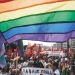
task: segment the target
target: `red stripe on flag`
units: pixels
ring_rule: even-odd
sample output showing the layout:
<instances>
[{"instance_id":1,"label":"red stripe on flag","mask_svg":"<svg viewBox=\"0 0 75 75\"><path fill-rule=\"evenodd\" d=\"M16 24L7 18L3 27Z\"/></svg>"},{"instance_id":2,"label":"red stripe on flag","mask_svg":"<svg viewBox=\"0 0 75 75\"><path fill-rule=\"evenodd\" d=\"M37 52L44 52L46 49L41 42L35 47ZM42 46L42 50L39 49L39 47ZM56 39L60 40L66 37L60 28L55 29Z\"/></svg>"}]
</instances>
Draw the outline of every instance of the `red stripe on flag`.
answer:
<instances>
[{"instance_id":1,"label":"red stripe on flag","mask_svg":"<svg viewBox=\"0 0 75 75\"><path fill-rule=\"evenodd\" d=\"M4 2L14 1L12 0L0 0L0 3L6 3Z\"/></svg>"}]
</instances>

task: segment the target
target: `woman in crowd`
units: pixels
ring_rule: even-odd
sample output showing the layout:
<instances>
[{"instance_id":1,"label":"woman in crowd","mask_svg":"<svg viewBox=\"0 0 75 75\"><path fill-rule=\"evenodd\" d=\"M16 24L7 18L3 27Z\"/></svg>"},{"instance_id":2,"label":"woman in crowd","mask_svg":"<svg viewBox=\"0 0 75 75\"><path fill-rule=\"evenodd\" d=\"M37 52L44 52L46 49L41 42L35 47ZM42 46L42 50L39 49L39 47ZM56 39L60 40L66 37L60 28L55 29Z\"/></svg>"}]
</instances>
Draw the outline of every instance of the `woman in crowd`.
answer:
<instances>
[{"instance_id":1,"label":"woman in crowd","mask_svg":"<svg viewBox=\"0 0 75 75\"><path fill-rule=\"evenodd\" d=\"M44 68L50 69L51 73L51 75L55 75L53 73L53 65L51 63L47 63L46 67Z\"/></svg>"}]
</instances>

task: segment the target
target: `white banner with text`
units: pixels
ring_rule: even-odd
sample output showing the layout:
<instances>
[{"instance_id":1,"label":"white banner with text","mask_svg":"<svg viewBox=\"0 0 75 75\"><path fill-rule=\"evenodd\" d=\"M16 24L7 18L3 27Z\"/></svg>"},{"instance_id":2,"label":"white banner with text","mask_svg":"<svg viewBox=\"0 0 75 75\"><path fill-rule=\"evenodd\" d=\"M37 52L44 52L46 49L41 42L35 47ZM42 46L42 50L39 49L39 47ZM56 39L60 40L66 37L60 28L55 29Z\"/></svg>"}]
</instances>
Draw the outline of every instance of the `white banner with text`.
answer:
<instances>
[{"instance_id":1,"label":"white banner with text","mask_svg":"<svg viewBox=\"0 0 75 75\"><path fill-rule=\"evenodd\" d=\"M52 69L40 68L30 68L26 67L28 68L22 68L22 75L52 75L53 73Z\"/></svg>"}]
</instances>

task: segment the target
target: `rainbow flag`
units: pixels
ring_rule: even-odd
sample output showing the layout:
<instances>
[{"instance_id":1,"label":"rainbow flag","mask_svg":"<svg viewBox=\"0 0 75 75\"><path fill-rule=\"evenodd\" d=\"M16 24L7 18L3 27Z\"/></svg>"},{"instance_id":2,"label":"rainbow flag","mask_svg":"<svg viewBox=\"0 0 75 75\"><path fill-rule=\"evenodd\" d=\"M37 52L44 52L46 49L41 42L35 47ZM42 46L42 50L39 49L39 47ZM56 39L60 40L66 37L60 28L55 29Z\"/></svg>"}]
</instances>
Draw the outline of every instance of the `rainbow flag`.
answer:
<instances>
[{"instance_id":1,"label":"rainbow flag","mask_svg":"<svg viewBox=\"0 0 75 75\"><path fill-rule=\"evenodd\" d=\"M1 32L0 33L0 47L2 47L2 46L5 41L5 40Z\"/></svg>"},{"instance_id":2,"label":"rainbow flag","mask_svg":"<svg viewBox=\"0 0 75 75\"><path fill-rule=\"evenodd\" d=\"M6 60L4 54L0 57L0 67L3 68L4 68L6 64Z\"/></svg>"},{"instance_id":3,"label":"rainbow flag","mask_svg":"<svg viewBox=\"0 0 75 75\"><path fill-rule=\"evenodd\" d=\"M60 75L66 75L66 69L65 62L63 62L62 69L62 74Z\"/></svg>"},{"instance_id":4,"label":"rainbow flag","mask_svg":"<svg viewBox=\"0 0 75 75\"><path fill-rule=\"evenodd\" d=\"M5 51L5 48L3 43L2 46L0 48L0 67L3 68L6 64L6 60L4 55Z\"/></svg>"},{"instance_id":5,"label":"rainbow flag","mask_svg":"<svg viewBox=\"0 0 75 75\"><path fill-rule=\"evenodd\" d=\"M31 40L45 41L48 42L46 41L55 42L64 42L68 40L70 38L74 38L75 36L75 0L30 0L32 1L28 0L0 0L0 30L4 37L7 42L10 43L20 39Z\"/></svg>"},{"instance_id":6,"label":"rainbow flag","mask_svg":"<svg viewBox=\"0 0 75 75\"><path fill-rule=\"evenodd\" d=\"M5 49L4 42L0 48L0 57L5 53Z\"/></svg>"},{"instance_id":7,"label":"rainbow flag","mask_svg":"<svg viewBox=\"0 0 75 75\"><path fill-rule=\"evenodd\" d=\"M18 52L19 56L24 56L24 49L22 40L18 40L17 42Z\"/></svg>"}]
</instances>

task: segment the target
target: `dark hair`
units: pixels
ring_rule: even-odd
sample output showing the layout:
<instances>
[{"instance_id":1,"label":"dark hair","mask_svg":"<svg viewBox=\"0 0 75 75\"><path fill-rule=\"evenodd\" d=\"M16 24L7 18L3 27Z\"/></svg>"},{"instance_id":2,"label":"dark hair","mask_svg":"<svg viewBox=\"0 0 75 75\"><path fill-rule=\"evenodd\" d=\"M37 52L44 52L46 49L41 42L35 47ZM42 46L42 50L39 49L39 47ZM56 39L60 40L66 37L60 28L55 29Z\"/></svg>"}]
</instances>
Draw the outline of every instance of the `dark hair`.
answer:
<instances>
[{"instance_id":1,"label":"dark hair","mask_svg":"<svg viewBox=\"0 0 75 75\"><path fill-rule=\"evenodd\" d=\"M58 68L58 64L59 63L55 62L53 64L54 67Z\"/></svg>"},{"instance_id":2,"label":"dark hair","mask_svg":"<svg viewBox=\"0 0 75 75\"><path fill-rule=\"evenodd\" d=\"M75 74L74 73L73 71L70 71L70 75L71 73Z\"/></svg>"}]
</instances>

